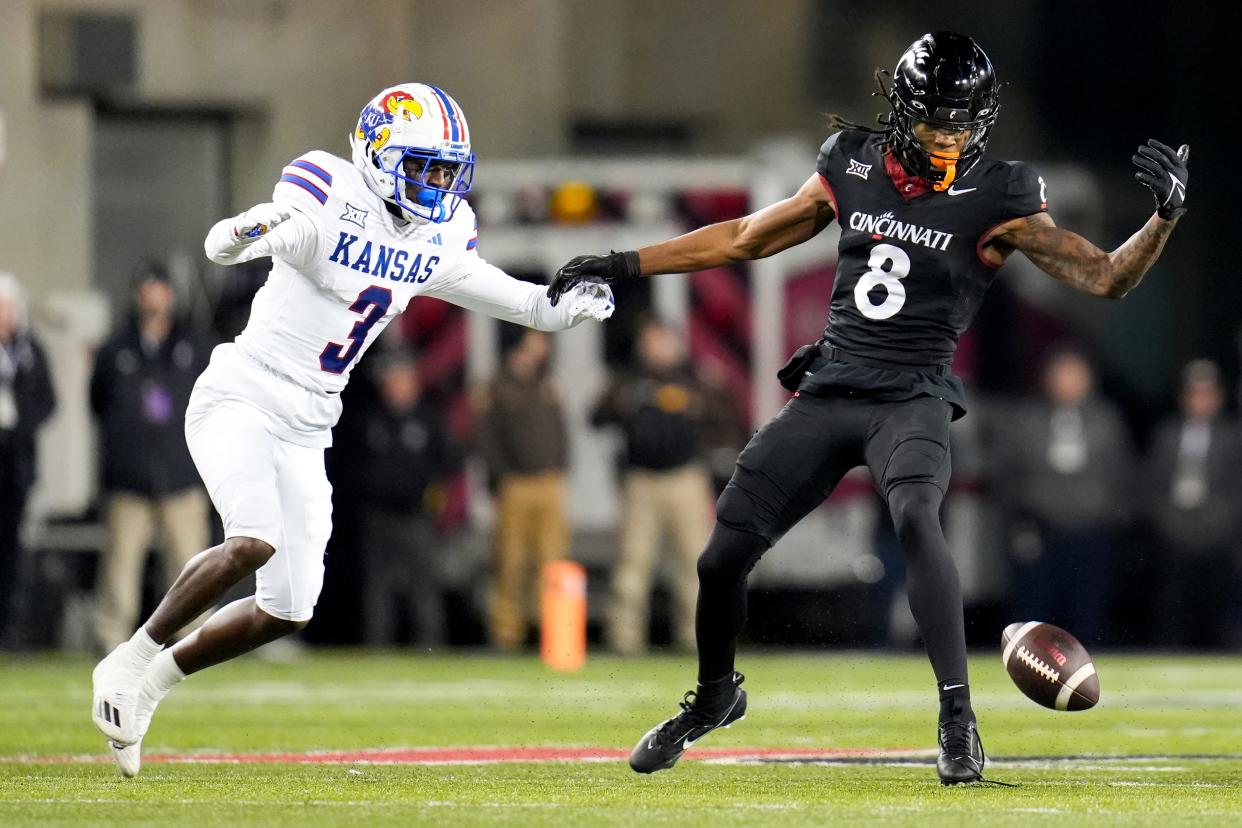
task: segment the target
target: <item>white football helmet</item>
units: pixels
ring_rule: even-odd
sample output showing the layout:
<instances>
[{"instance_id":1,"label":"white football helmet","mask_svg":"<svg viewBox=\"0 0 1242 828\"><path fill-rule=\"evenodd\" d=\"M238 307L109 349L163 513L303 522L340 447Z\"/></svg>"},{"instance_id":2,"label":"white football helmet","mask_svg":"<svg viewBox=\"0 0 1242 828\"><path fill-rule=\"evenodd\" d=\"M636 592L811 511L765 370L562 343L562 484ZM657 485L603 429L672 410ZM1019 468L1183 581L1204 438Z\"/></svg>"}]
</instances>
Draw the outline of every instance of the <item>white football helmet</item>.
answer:
<instances>
[{"instance_id":1,"label":"white football helmet","mask_svg":"<svg viewBox=\"0 0 1242 828\"><path fill-rule=\"evenodd\" d=\"M356 129L351 136L352 159L369 186L376 194L397 206L406 218L413 221L445 222L451 218L462 198L472 187L475 156L470 149L469 131L463 111L450 96L438 88L419 83L407 83L383 90L362 109ZM426 180L433 169L440 173L436 185Z\"/></svg>"}]
</instances>

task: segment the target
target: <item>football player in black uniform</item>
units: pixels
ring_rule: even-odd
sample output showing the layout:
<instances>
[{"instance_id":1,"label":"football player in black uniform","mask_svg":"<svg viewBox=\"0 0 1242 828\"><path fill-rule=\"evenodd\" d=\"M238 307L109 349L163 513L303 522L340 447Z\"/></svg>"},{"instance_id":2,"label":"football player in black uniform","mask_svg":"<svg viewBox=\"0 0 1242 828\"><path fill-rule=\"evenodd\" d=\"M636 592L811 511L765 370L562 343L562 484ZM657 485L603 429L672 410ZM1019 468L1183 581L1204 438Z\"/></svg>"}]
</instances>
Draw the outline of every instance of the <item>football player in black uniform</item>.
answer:
<instances>
[{"instance_id":1,"label":"football player in black uniform","mask_svg":"<svg viewBox=\"0 0 1242 828\"><path fill-rule=\"evenodd\" d=\"M875 131L842 121L821 148L815 172L793 196L740 219L718 223L637 251L576 257L559 270L548 292L554 300L580 281L620 282L654 274L690 272L768 256L813 238L835 218L841 226L839 256L827 327L821 340L798 350L780 376L795 397L748 443L717 506L717 523L698 565L700 588L697 612L698 684L681 702L682 712L645 733L629 759L634 770L646 773L671 767L690 744L745 715L747 699L734 665L735 641L746 619L746 578L762 554L795 523L823 501L850 468L866 464L888 505L907 561L909 602L935 673L940 704L938 775L944 784L982 780L984 756L970 702L960 582L937 515L950 473L949 422L964 413L964 387L949 369L959 336L971 321L996 271L1014 251L1021 251L1048 275L1093 295L1119 299L1136 286L1157 258L1184 209L1188 147L1175 151L1154 139L1138 149L1136 178L1154 193L1157 211L1136 234L1110 253L1054 223L1048 214L1045 182L1025 164L988 159L983 153L998 112L998 85L991 62L971 38L949 31L920 36L901 57L886 93L892 109Z\"/></svg>"}]
</instances>

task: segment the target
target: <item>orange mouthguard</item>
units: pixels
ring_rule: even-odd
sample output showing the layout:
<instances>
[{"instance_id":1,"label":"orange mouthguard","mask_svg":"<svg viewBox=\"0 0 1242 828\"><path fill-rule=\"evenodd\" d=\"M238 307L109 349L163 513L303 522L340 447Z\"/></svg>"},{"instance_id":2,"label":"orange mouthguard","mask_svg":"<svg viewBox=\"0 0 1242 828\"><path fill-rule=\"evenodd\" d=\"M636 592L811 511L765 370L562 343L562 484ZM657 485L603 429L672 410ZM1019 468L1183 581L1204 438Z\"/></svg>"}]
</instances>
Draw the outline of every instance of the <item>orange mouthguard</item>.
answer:
<instances>
[{"instance_id":1,"label":"orange mouthguard","mask_svg":"<svg viewBox=\"0 0 1242 828\"><path fill-rule=\"evenodd\" d=\"M956 166L959 153L955 152L947 152L930 154L930 162L933 167L945 171L944 175L941 180L933 185L933 191L942 192L948 189L954 181L956 176Z\"/></svg>"}]
</instances>

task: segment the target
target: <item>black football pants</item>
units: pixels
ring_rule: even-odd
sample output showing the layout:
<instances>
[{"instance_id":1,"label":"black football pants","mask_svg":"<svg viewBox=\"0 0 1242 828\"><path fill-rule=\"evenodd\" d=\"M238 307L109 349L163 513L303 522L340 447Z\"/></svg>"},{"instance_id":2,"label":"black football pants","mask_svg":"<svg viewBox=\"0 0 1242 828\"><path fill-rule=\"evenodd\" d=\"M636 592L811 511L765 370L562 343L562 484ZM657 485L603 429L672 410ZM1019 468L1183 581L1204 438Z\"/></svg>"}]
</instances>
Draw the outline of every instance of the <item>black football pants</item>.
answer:
<instances>
[{"instance_id":1,"label":"black football pants","mask_svg":"<svg viewBox=\"0 0 1242 828\"><path fill-rule=\"evenodd\" d=\"M734 475L717 503L717 523L698 564L700 587L696 619L700 682L716 679L733 670L736 639L746 620L746 578L760 558L786 531L827 498L847 471L862 464L869 468L880 493L886 498L906 560L909 604L923 638L938 682L948 679L967 681L963 614L958 575L940 525L939 510L950 472L948 433L951 409L948 403L928 396L890 403L849 396L819 397L800 393L774 419L757 432L738 459Z\"/></svg>"}]
</instances>

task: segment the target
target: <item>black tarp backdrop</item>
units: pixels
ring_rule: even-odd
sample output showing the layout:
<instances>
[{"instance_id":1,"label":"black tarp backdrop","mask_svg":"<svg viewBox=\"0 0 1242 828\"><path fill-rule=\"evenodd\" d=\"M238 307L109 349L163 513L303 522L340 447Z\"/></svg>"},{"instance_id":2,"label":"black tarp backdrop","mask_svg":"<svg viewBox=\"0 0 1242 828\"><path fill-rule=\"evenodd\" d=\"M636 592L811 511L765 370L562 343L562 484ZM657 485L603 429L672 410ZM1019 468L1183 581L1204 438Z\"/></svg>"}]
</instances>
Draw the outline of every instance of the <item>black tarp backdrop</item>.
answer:
<instances>
[{"instance_id":1,"label":"black tarp backdrop","mask_svg":"<svg viewBox=\"0 0 1242 828\"><path fill-rule=\"evenodd\" d=\"M812 50L808 81L826 110L840 107L865 118L880 110L880 101L866 97L874 87L870 75L878 65L890 68L906 45L924 31L948 27L971 35L988 51L1003 82L1002 114L988 149L998 157L1079 164L1091 170L1104 194L1104 209L1097 244L1109 250L1139 228L1153 210L1150 196L1132 178L1130 158L1138 144L1151 137L1192 146L1189 211L1145 285L1118 304L1099 300L1099 328L1092 333L1110 368L1120 373L1133 399L1156 409L1170 407L1178 369L1185 360L1202 354L1221 361L1229 377L1237 378L1237 336L1242 317L1242 290L1233 222L1238 218L1233 170L1239 141L1235 115L1242 64L1236 41L1242 15L1233 4L1118 2L966 2L932 4L878 0L861 7L838 0L816 3L808 35L823 47Z\"/></svg>"}]
</instances>

